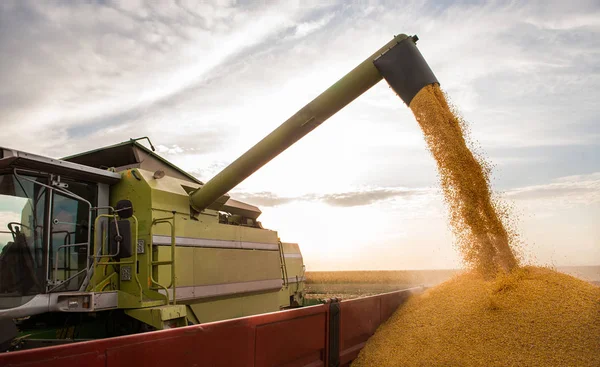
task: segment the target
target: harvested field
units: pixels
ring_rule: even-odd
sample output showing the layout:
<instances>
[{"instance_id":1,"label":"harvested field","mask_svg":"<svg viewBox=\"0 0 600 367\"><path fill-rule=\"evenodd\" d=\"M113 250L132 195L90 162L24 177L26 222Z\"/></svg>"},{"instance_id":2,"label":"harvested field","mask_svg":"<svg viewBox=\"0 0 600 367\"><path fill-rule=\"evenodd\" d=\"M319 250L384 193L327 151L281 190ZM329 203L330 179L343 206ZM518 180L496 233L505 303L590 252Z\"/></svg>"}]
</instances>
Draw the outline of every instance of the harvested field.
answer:
<instances>
[{"instance_id":1,"label":"harvested field","mask_svg":"<svg viewBox=\"0 0 600 367\"><path fill-rule=\"evenodd\" d=\"M440 269L436 270L414 270L392 271L310 271L306 273L306 299L320 299L333 298L350 299L364 296L368 296L418 286L423 286L428 288L436 286L466 271L455 269ZM600 266L571 267L559 267L555 270L583 280L600 287Z\"/></svg>"},{"instance_id":2,"label":"harvested field","mask_svg":"<svg viewBox=\"0 0 600 367\"><path fill-rule=\"evenodd\" d=\"M365 296L373 295L418 286L432 287L449 279L453 276L461 272L460 270L408 270L404 271L319 271L306 273L307 280L306 285L306 298L311 299L339 298L344 299L350 299Z\"/></svg>"},{"instance_id":3,"label":"harvested field","mask_svg":"<svg viewBox=\"0 0 600 367\"><path fill-rule=\"evenodd\" d=\"M307 280L307 284L312 284L316 283L325 284L342 284L357 283L380 284L405 284L409 286L420 285L433 285L438 284L461 272L460 270L451 269L449 270L412 270L390 271L315 271L306 273Z\"/></svg>"}]
</instances>

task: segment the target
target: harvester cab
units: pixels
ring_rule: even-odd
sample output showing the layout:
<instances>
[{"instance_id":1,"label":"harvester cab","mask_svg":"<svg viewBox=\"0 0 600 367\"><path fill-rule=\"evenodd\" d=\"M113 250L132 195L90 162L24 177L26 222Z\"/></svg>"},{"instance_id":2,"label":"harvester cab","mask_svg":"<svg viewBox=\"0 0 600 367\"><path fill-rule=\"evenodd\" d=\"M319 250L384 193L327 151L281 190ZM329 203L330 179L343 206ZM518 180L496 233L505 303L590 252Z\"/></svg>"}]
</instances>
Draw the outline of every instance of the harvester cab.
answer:
<instances>
[{"instance_id":1,"label":"harvester cab","mask_svg":"<svg viewBox=\"0 0 600 367\"><path fill-rule=\"evenodd\" d=\"M86 289L92 271L91 262L92 253L91 238L94 232L92 219L99 207L108 208L109 186L120 181L120 175L116 173L31 154L11 149L0 148L0 318L19 319L50 312L73 309L73 297ZM12 335L3 335L6 339Z\"/></svg>"},{"instance_id":2,"label":"harvester cab","mask_svg":"<svg viewBox=\"0 0 600 367\"><path fill-rule=\"evenodd\" d=\"M417 36L398 35L205 184L161 157L143 145L137 139L58 160L0 147L0 320L15 320L21 333L29 335L19 345L34 339L90 339L157 329L162 329L275 311L303 304L304 264L298 244L281 242L276 231L264 229L258 220L261 211L255 206L232 199L228 192L261 167L384 78L407 105L422 86L438 82L414 44ZM14 337L13 332L0 336L0 345Z\"/></svg>"},{"instance_id":3,"label":"harvester cab","mask_svg":"<svg viewBox=\"0 0 600 367\"><path fill-rule=\"evenodd\" d=\"M0 205L3 222L0 231L2 248L0 255L0 313L9 313L14 317L28 316L39 311L47 311L49 294L58 291L80 291L85 288L90 268L92 224L95 209L108 207L109 186L120 181L120 174L0 147Z\"/></svg>"}]
</instances>

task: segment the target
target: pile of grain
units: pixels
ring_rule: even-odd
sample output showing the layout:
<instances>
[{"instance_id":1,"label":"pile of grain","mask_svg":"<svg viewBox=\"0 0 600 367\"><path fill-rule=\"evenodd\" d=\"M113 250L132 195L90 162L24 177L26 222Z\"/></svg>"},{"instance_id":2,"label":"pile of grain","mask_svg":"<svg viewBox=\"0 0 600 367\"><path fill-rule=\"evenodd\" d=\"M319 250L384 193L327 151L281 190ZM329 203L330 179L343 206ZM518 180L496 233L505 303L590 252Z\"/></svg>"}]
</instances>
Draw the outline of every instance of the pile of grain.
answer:
<instances>
[{"instance_id":1,"label":"pile of grain","mask_svg":"<svg viewBox=\"0 0 600 367\"><path fill-rule=\"evenodd\" d=\"M368 342L352 366L600 366L600 288L573 277L544 268L523 267L499 276L493 281L485 280L481 274L473 272L461 275L418 296L411 299L386 322Z\"/></svg>"},{"instance_id":2,"label":"pile of grain","mask_svg":"<svg viewBox=\"0 0 600 367\"><path fill-rule=\"evenodd\" d=\"M440 182L449 213L449 220L456 239L456 243L468 268L474 269L487 276L492 277L500 270L512 270L518 263L510 246L511 237L507 231L501 218L504 214L497 202L492 201L489 186L489 166L482 157L476 157L469 148L467 126L450 107L438 84L425 86L411 101L410 106L423 132L429 149L437 163Z\"/></svg>"},{"instance_id":3,"label":"pile of grain","mask_svg":"<svg viewBox=\"0 0 600 367\"><path fill-rule=\"evenodd\" d=\"M489 166L470 151L466 127L449 106L438 85L424 87L415 97L410 106L423 131L430 150L437 163L441 185L449 212L449 220L465 263L471 271L429 290L424 294L411 299L380 327L361 352L353 366L600 366L600 289L582 280L547 269L530 267L520 268L518 260L511 247L515 231L506 231L507 213L492 197L489 187Z\"/></svg>"}]
</instances>

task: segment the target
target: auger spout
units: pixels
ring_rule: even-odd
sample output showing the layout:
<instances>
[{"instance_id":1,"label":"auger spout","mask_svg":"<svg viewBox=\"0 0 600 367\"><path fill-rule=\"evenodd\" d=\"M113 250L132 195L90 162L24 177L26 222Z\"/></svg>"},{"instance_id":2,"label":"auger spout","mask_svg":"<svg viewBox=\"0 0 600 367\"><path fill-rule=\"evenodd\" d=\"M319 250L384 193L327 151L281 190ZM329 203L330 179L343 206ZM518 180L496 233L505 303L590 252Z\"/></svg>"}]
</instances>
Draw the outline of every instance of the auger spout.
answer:
<instances>
[{"instance_id":1,"label":"auger spout","mask_svg":"<svg viewBox=\"0 0 600 367\"><path fill-rule=\"evenodd\" d=\"M267 163L358 97L385 78L393 89L407 105L423 86L438 82L416 46L417 37L400 34L378 50L316 98L301 109L281 125L215 176L199 189L190 194L190 205L197 211L202 211Z\"/></svg>"}]
</instances>

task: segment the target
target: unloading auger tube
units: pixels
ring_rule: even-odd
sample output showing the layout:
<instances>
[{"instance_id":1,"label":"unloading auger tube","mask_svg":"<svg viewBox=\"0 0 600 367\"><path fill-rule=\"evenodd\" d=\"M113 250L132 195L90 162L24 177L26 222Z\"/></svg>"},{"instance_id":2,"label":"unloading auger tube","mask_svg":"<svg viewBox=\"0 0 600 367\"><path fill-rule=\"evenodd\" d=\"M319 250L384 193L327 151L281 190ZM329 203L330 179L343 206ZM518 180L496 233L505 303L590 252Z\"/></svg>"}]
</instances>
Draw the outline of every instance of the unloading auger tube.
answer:
<instances>
[{"instance_id":1,"label":"unloading auger tube","mask_svg":"<svg viewBox=\"0 0 600 367\"><path fill-rule=\"evenodd\" d=\"M276 129L223 170L199 189L190 194L190 202L192 207L199 212L205 209L264 165L307 134L384 78L392 88L407 105L423 86L439 82L415 45L418 37L401 34L385 45L320 95L301 109Z\"/></svg>"}]
</instances>

